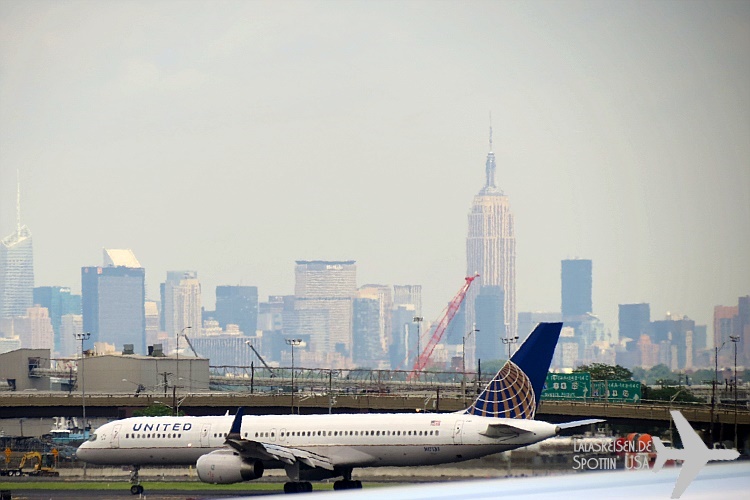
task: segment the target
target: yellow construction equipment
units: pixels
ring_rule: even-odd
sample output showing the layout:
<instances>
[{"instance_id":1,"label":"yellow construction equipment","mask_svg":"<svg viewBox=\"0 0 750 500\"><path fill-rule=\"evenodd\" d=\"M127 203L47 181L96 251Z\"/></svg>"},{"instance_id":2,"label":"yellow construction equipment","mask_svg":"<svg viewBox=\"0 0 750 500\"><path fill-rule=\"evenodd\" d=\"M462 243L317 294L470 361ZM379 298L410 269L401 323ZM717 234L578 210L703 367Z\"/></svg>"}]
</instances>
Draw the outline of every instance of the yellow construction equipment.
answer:
<instances>
[{"instance_id":1,"label":"yellow construction equipment","mask_svg":"<svg viewBox=\"0 0 750 500\"><path fill-rule=\"evenodd\" d=\"M35 451L28 452L23 455L17 468L8 468L0 471L0 475L15 476L21 476L25 474L31 476L37 476L56 477L60 475L57 469L58 451L55 449L48 453L42 453ZM27 463L33 460L35 462L31 471L27 472L23 470Z\"/></svg>"}]
</instances>

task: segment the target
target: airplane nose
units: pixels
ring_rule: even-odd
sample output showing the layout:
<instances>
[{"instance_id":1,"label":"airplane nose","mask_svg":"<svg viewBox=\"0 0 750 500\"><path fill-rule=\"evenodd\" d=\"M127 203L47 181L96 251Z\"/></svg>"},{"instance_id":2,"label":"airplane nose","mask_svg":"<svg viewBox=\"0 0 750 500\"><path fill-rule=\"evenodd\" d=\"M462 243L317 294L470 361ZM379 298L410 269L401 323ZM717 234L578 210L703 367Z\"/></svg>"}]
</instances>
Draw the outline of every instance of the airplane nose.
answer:
<instances>
[{"instance_id":1,"label":"airplane nose","mask_svg":"<svg viewBox=\"0 0 750 500\"><path fill-rule=\"evenodd\" d=\"M84 461L87 461L87 457L91 456L90 455L88 447L88 442L85 442L80 445L76 451L76 457Z\"/></svg>"}]
</instances>

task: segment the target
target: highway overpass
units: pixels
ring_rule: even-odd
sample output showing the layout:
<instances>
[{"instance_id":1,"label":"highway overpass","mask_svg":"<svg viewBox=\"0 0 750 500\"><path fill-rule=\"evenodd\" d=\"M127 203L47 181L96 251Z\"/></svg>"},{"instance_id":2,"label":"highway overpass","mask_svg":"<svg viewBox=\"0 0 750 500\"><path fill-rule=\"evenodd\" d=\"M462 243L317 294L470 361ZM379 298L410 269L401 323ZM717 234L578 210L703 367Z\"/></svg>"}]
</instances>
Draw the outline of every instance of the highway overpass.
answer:
<instances>
[{"instance_id":1,"label":"highway overpass","mask_svg":"<svg viewBox=\"0 0 750 500\"><path fill-rule=\"evenodd\" d=\"M324 393L296 393L294 399L295 410L301 413L354 412L448 412L462 410L470 401L454 394L439 397L437 392L392 395L388 394L335 394L330 397ZM669 409L680 409L690 422L706 424L711 421L711 406L706 404L669 404L664 403L640 404L591 402L543 401L538 412L539 418L555 421L594 417L617 420L669 422ZM220 414L228 411L233 412L240 406L245 406L250 414L285 414L291 412L292 400L291 392L280 394L214 391L194 394L179 394L176 399L182 412L192 415ZM82 396L78 393L24 391L0 393L0 418L71 416L81 416ZM173 406L172 393L163 394L149 393L135 396L131 393L86 393L86 414L92 417L123 418L131 415L134 410L160 403ZM721 405L714 410L714 422L732 426L735 421L735 409L727 405ZM745 408L738 408L736 414L738 426L750 426L750 412Z\"/></svg>"}]
</instances>

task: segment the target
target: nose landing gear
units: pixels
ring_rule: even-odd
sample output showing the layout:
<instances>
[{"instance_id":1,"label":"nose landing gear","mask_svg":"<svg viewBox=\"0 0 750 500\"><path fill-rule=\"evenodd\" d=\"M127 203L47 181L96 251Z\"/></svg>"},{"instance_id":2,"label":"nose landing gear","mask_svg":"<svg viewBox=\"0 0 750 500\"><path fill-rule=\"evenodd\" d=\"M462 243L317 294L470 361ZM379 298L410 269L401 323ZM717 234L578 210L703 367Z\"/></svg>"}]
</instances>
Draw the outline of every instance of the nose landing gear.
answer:
<instances>
[{"instance_id":1,"label":"nose landing gear","mask_svg":"<svg viewBox=\"0 0 750 500\"><path fill-rule=\"evenodd\" d=\"M132 495L139 495L143 493L144 489L142 485L140 485L139 472L140 466L134 465L130 475L130 481L132 485L130 491Z\"/></svg>"}]
</instances>

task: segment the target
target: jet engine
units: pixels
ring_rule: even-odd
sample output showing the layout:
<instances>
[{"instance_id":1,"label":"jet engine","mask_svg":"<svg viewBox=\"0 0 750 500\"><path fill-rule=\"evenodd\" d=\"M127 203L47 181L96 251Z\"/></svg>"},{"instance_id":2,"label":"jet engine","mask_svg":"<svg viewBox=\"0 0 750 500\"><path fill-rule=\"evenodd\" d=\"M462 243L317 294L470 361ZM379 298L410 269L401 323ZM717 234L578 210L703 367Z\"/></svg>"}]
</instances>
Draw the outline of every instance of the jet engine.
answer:
<instances>
[{"instance_id":1,"label":"jet engine","mask_svg":"<svg viewBox=\"0 0 750 500\"><path fill-rule=\"evenodd\" d=\"M198 476L202 482L216 484L229 484L258 479L264 474L264 467L262 461L258 460L246 460L239 456L236 452L229 450L218 450L202 456L197 460L196 469Z\"/></svg>"}]
</instances>

